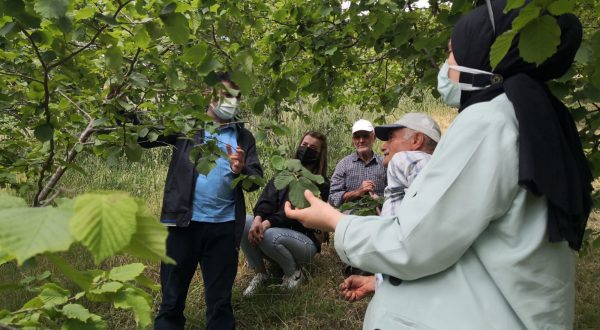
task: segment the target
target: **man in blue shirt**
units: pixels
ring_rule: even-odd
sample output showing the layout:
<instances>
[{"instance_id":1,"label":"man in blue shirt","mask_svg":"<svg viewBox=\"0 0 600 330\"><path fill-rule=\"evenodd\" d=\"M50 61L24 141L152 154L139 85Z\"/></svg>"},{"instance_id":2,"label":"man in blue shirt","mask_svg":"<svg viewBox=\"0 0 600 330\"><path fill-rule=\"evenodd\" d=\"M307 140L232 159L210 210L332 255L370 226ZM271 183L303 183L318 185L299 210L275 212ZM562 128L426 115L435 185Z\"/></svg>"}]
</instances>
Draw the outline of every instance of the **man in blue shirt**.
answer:
<instances>
[{"instance_id":1,"label":"man in blue shirt","mask_svg":"<svg viewBox=\"0 0 600 330\"><path fill-rule=\"evenodd\" d=\"M230 79L228 74L220 74L219 98L211 101L206 113L220 126L213 134L202 129L194 135L193 139L185 138L176 135L162 136L155 142L143 141L139 143L144 147L154 147L169 144L174 146L173 153L166 181L161 214L161 222L169 226L169 234L167 240L167 255L176 261L176 265L161 264L162 301L154 325L155 329L183 329L186 320L183 314L189 285L199 263L205 290L206 329L235 329L235 321L231 304L231 291L237 271L239 245L245 222L245 203L241 184L231 188L231 182L240 175L253 175L262 177L262 169L259 162L254 137L242 124L233 121L239 109L240 94L237 85ZM193 147L213 140L228 157L218 157L215 167L206 175L197 173L195 162L190 161L190 152ZM255 190L258 186L252 186L248 191Z\"/></svg>"}]
</instances>

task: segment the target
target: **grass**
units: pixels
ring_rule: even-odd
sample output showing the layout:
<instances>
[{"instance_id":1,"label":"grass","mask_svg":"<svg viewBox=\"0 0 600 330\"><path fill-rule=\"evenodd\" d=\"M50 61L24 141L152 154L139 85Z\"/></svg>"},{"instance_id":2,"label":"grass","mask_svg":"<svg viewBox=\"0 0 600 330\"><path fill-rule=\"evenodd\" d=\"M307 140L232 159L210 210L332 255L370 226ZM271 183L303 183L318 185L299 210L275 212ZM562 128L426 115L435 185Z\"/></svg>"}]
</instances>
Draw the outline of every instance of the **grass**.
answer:
<instances>
[{"instance_id":1,"label":"grass","mask_svg":"<svg viewBox=\"0 0 600 330\"><path fill-rule=\"evenodd\" d=\"M316 328L335 329L360 329L368 299L354 303L347 303L338 297L337 287L342 280L341 265L332 245L324 245L322 251L307 268L308 281L295 291L285 291L277 287L278 281L270 281L271 286L261 289L252 298L243 298L242 293L253 274L247 267L242 253L240 253L239 267L233 293L233 305L239 329L312 329ZM132 164L125 161L112 167L93 157L82 157L79 164L88 171L86 176L71 170L63 182L69 196L96 190L122 190L144 199L152 212L158 216L162 202L162 193L171 150L159 147L145 153L141 162ZM374 119L369 113L352 107L343 111L312 113L307 105L299 104L299 110L310 117L308 123L293 114L270 114L276 121L284 123L291 131L289 135L279 136L270 131L258 131L259 125L268 119L258 117L248 124L257 137L259 151L267 179L273 175L267 160L267 151L277 151L290 156L304 131L311 130L326 132L329 140L329 173L333 172L336 162L351 151L350 128L354 120L359 118ZM600 248L578 259L575 329L600 329ZM198 271L190 287L185 314L188 320L186 329L203 329L205 324L204 313L203 285ZM401 103L402 112L421 111L429 113L438 121L444 132L456 114L454 110L440 105L431 99L421 104L413 104L408 101ZM135 329L135 322L130 312L113 308L106 303L88 306L107 320L109 329ZM55 273L53 266L43 258L39 258L37 267L18 269L12 264L0 266L0 283L19 281L23 274L35 274L47 269ZM32 297L32 293L21 291L2 291L0 301L0 308L15 309ZM63 255L79 269L94 268L90 257L82 247L76 246ZM138 261L126 256L116 256L99 265L104 269L123 264ZM147 264L146 274L158 284L159 280L159 264ZM590 227L600 231L600 214L595 213L590 221ZM246 195L249 210L257 199L258 193ZM400 112L386 118L386 122L392 122L402 117ZM160 297L159 293L154 293L154 310L157 310Z\"/></svg>"}]
</instances>

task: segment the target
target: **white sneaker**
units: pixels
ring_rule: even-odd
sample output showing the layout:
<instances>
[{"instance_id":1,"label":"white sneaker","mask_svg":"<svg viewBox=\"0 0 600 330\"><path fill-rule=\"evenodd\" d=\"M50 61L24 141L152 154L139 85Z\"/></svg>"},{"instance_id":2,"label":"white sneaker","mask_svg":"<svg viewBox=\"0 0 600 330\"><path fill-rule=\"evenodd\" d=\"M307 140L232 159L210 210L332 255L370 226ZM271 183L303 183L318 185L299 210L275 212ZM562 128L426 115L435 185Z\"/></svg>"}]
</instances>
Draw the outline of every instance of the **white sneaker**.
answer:
<instances>
[{"instance_id":1,"label":"white sneaker","mask_svg":"<svg viewBox=\"0 0 600 330\"><path fill-rule=\"evenodd\" d=\"M299 284L303 282L304 281L304 277L302 272L298 269L293 273L289 275L285 275L283 276L282 287L288 289L294 289L299 286Z\"/></svg>"},{"instance_id":2,"label":"white sneaker","mask_svg":"<svg viewBox=\"0 0 600 330\"><path fill-rule=\"evenodd\" d=\"M247 297L253 295L258 287L267 280L269 279L269 275L265 273L258 273L253 277L248 286L243 293L243 296Z\"/></svg>"}]
</instances>

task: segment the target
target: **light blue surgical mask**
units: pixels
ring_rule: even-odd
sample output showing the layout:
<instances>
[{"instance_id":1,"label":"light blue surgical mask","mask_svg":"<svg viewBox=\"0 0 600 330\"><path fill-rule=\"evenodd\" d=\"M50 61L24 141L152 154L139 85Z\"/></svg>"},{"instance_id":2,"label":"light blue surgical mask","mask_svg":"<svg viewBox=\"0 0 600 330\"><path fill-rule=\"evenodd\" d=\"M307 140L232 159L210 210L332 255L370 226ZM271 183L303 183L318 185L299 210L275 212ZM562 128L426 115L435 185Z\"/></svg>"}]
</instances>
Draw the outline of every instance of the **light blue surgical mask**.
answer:
<instances>
[{"instance_id":1,"label":"light blue surgical mask","mask_svg":"<svg viewBox=\"0 0 600 330\"><path fill-rule=\"evenodd\" d=\"M213 111L216 116L223 120L231 120L236 116L239 111L239 100L234 97L230 98L222 98L219 102L216 107L213 108Z\"/></svg>"},{"instance_id":2,"label":"light blue surgical mask","mask_svg":"<svg viewBox=\"0 0 600 330\"><path fill-rule=\"evenodd\" d=\"M443 65L440 69L438 75L438 84L437 88L444 102L448 105L452 107L460 107L461 92L461 88L459 84L451 80L448 75L449 67L447 59Z\"/></svg>"}]
</instances>

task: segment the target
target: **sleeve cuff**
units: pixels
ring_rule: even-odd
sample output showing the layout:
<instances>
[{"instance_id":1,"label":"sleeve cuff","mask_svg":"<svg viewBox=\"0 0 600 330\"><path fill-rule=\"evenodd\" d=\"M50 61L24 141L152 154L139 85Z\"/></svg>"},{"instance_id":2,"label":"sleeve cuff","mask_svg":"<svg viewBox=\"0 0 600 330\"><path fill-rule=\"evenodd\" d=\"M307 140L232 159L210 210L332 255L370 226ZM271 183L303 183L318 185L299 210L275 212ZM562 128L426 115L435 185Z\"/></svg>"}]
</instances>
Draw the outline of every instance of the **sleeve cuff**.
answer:
<instances>
[{"instance_id":1,"label":"sleeve cuff","mask_svg":"<svg viewBox=\"0 0 600 330\"><path fill-rule=\"evenodd\" d=\"M349 259L344 248L344 241L348 227L352 221L352 216L343 216L337 226L335 231L334 238L334 245L337 253L341 260L346 264L351 264Z\"/></svg>"}]
</instances>

